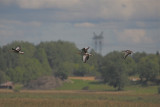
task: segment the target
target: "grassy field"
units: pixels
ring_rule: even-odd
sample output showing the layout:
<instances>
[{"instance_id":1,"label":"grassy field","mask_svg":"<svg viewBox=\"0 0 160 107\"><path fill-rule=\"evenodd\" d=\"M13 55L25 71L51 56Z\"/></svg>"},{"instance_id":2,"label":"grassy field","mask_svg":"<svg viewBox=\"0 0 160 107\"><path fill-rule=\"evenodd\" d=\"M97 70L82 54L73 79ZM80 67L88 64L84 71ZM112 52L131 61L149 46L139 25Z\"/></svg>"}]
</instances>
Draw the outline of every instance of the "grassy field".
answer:
<instances>
[{"instance_id":1,"label":"grassy field","mask_svg":"<svg viewBox=\"0 0 160 107\"><path fill-rule=\"evenodd\" d=\"M133 86L130 86L126 87L124 91L117 91L113 88L104 84L98 82L94 80L86 80L72 79L72 81L65 83L62 87L52 90L21 90L21 91L17 93L12 91L13 90L0 90L0 107L160 107L160 96L157 92L157 87L159 86L142 87L137 85ZM87 88L83 89L85 88L83 87L89 87Z\"/></svg>"},{"instance_id":2,"label":"grassy field","mask_svg":"<svg viewBox=\"0 0 160 107\"><path fill-rule=\"evenodd\" d=\"M64 85L56 89L59 90L82 90L86 87L87 87L89 88L85 90L101 91L114 91L115 89L114 88L100 82L93 80L87 80L81 79L83 80L79 79L71 79L71 81L69 82L64 83Z\"/></svg>"}]
</instances>

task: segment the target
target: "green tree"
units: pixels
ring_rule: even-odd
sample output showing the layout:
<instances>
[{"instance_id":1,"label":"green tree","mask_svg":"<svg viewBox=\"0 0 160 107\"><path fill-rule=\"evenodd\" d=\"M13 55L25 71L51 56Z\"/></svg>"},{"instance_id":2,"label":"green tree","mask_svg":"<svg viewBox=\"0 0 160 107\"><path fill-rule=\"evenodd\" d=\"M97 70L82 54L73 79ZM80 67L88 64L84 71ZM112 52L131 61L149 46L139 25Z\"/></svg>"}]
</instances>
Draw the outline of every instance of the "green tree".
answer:
<instances>
[{"instance_id":1,"label":"green tree","mask_svg":"<svg viewBox=\"0 0 160 107\"><path fill-rule=\"evenodd\" d=\"M23 76L25 71L23 70L26 68L20 67L17 66L17 67L13 69L11 68L7 71L9 78L10 76L11 81L15 82L16 83L22 83L22 82L25 78Z\"/></svg>"},{"instance_id":2,"label":"green tree","mask_svg":"<svg viewBox=\"0 0 160 107\"><path fill-rule=\"evenodd\" d=\"M158 61L159 68L158 75L159 77L160 75L160 54L158 50L156 54Z\"/></svg>"},{"instance_id":3,"label":"green tree","mask_svg":"<svg viewBox=\"0 0 160 107\"><path fill-rule=\"evenodd\" d=\"M55 41L57 42L52 41L50 42L43 42L39 44L39 48L40 47L44 48L47 55L47 58L50 65L53 70L56 71L57 69L58 68L59 68L62 62L72 62L77 63L78 59L78 55L75 53L77 53L77 49L75 45L75 44L69 42L61 41Z\"/></svg>"},{"instance_id":4,"label":"green tree","mask_svg":"<svg viewBox=\"0 0 160 107\"><path fill-rule=\"evenodd\" d=\"M90 53L94 56L91 56L88 62L87 63L92 67L94 67L94 71L93 69L92 74L96 75L97 76L101 75L100 74L100 68L102 64L103 60L103 56L97 53L93 50L92 49Z\"/></svg>"},{"instance_id":5,"label":"green tree","mask_svg":"<svg viewBox=\"0 0 160 107\"><path fill-rule=\"evenodd\" d=\"M37 49L34 55L35 58L39 60L39 61L42 65L45 71L46 72L48 72L45 74L51 74L52 70L47 59L47 54L45 52L44 48L37 47Z\"/></svg>"},{"instance_id":6,"label":"green tree","mask_svg":"<svg viewBox=\"0 0 160 107\"><path fill-rule=\"evenodd\" d=\"M5 63L6 59L5 61L3 53L1 46L0 49L0 70L5 70L6 66Z\"/></svg>"},{"instance_id":7,"label":"green tree","mask_svg":"<svg viewBox=\"0 0 160 107\"><path fill-rule=\"evenodd\" d=\"M55 74L55 77L59 77L60 79L64 80L68 78L68 74L62 70L58 71L57 71L53 74Z\"/></svg>"},{"instance_id":8,"label":"green tree","mask_svg":"<svg viewBox=\"0 0 160 107\"><path fill-rule=\"evenodd\" d=\"M144 52L140 53L141 52L137 52L132 55L134 56L132 56L135 62L138 63L141 59L142 58L148 55Z\"/></svg>"},{"instance_id":9,"label":"green tree","mask_svg":"<svg viewBox=\"0 0 160 107\"><path fill-rule=\"evenodd\" d=\"M7 76L13 81L17 83L26 83L33 79L35 79L39 77L39 76L46 75L50 75L51 73L51 69L48 62L46 53L45 53L44 49L36 48L32 43L20 41L16 41L12 43L5 46L4 46L2 50L4 54L3 55L4 60L5 58L4 65L4 71L5 71ZM24 51L25 53L23 55L17 54L10 51L11 49L17 47L15 46L20 46L23 52Z\"/></svg>"},{"instance_id":10,"label":"green tree","mask_svg":"<svg viewBox=\"0 0 160 107\"><path fill-rule=\"evenodd\" d=\"M6 76L4 72L0 70L0 84L4 82L5 82L6 78Z\"/></svg>"},{"instance_id":11,"label":"green tree","mask_svg":"<svg viewBox=\"0 0 160 107\"><path fill-rule=\"evenodd\" d=\"M138 64L137 71L138 69L139 76L141 80L142 83L145 84L149 81L151 81L155 80L155 79L158 74L158 60L156 56L154 55L149 55L147 56L142 58Z\"/></svg>"},{"instance_id":12,"label":"green tree","mask_svg":"<svg viewBox=\"0 0 160 107\"><path fill-rule=\"evenodd\" d=\"M122 58L122 54L118 52L115 51L110 53L104 57L104 61L102 65L101 70L102 78L103 78L105 83L107 83L112 86L118 89L118 90L122 90L126 84L127 82L128 77L127 75L125 63L124 64L125 60Z\"/></svg>"},{"instance_id":13,"label":"green tree","mask_svg":"<svg viewBox=\"0 0 160 107\"><path fill-rule=\"evenodd\" d=\"M130 76L133 76L138 74L137 71L137 65L133 59L134 58L128 57L124 60L126 61L123 61L125 65L127 74Z\"/></svg>"}]
</instances>

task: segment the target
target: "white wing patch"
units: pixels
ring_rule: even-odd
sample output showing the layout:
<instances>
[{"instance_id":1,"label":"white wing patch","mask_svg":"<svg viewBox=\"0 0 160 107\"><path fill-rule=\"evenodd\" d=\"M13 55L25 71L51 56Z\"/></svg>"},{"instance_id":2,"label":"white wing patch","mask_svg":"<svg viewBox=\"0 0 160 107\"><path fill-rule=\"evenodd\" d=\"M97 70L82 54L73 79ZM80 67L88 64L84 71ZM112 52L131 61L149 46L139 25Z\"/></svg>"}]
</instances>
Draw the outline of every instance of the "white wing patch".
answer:
<instances>
[{"instance_id":1,"label":"white wing patch","mask_svg":"<svg viewBox=\"0 0 160 107\"><path fill-rule=\"evenodd\" d=\"M18 45L16 48L17 51L20 51L21 49Z\"/></svg>"},{"instance_id":2,"label":"white wing patch","mask_svg":"<svg viewBox=\"0 0 160 107\"><path fill-rule=\"evenodd\" d=\"M83 62L86 62L86 55L83 55Z\"/></svg>"}]
</instances>

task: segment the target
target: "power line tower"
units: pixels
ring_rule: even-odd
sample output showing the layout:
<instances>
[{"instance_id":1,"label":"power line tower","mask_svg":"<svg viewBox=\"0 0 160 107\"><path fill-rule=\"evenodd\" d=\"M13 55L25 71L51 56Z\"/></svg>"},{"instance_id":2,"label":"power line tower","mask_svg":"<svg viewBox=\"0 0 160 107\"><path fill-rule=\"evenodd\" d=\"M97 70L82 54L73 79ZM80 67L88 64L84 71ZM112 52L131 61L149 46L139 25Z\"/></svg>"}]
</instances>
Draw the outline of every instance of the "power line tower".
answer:
<instances>
[{"instance_id":1,"label":"power line tower","mask_svg":"<svg viewBox=\"0 0 160 107\"><path fill-rule=\"evenodd\" d=\"M93 35L94 47L94 49L95 51L100 53L100 55L102 51L102 47L103 43L102 44L103 40L104 36L103 38L103 32L101 32L98 36L94 31Z\"/></svg>"}]
</instances>

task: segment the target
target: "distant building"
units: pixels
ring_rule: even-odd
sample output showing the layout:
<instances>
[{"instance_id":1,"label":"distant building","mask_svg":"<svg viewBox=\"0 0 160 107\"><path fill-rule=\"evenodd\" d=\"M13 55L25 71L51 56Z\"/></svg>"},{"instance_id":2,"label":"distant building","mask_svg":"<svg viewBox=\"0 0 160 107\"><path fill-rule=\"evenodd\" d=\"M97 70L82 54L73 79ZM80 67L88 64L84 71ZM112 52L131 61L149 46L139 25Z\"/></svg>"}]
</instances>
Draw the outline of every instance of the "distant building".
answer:
<instances>
[{"instance_id":1,"label":"distant building","mask_svg":"<svg viewBox=\"0 0 160 107\"><path fill-rule=\"evenodd\" d=\"M1 84L0 85L0 89L7 89L5 88L9 89L12 89L13 87L13 83L9 81L10 82L8 82Z\"/></svg>"}]
</instances>

